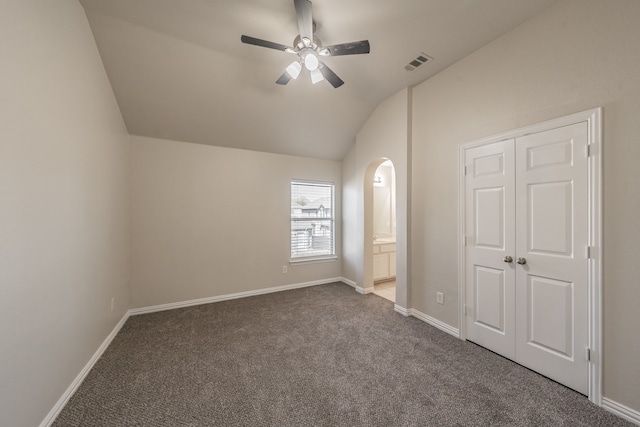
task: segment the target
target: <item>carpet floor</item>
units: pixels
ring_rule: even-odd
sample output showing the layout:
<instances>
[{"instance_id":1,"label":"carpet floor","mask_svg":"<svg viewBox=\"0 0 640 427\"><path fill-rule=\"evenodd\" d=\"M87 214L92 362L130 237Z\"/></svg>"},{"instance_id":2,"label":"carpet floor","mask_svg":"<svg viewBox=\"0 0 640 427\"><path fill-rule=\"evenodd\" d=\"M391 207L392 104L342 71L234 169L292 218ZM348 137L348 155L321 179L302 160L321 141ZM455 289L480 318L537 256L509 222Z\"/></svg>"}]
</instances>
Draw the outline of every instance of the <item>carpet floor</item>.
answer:
<instances>
[{"instance_id":1,"label":"carpet floor","mask_svg":"<svg viewBox=\"0 0 640 427\"><path fill-rule=\"evenodd\" d=\"M417 319L393 312L393 303L375 295L360 295L347 285L336 283L270 294L130 317L52 425L59 426L632 426L625 421L590 403L586 397L478 346L455 338Z\"/></svg>"}]
</instances>

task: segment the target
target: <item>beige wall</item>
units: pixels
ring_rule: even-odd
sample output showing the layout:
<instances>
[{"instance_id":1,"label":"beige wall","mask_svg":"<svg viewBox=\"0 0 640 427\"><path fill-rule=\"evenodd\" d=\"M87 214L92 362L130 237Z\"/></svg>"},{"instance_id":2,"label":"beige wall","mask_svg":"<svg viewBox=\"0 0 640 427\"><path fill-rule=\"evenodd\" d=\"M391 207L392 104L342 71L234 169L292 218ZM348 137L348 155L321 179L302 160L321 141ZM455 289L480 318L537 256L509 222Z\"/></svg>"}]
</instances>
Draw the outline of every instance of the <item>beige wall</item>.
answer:
<instances>
[{"instance_id":1,"label":"beige wall","mask_svg":"<svg viewBox=\"0 0 640 427\"><path fill-rule=\"evenodd\" d=\"M359 254L362 249L358 243L358 229L357 206L358 195L357 172L357 148L354 143L342 162L342 179L343 185L342 192L343 196L342 209L342 215L343 267L342 276L357 284L359 267L362 260Z\"/></svg>"},{"instance_id":2,"label":"beige wall","mask_svg":"<svg viewBox=\"0 0 640 427\"><path fill-rule=\"evenodd\" d=\"M294 179L334 182L336 187L336 252L341 255L341 162L265 153L132 136L132 308L143 307L340 277L342 270L341 259L329 262L290 265L290 181ZM283 275L282 266L288 266L288 273Z\"/></svg>"},{"instance_id":3,"label":"beige wall","mask_svg":"<svg viewBox=\"0 0 640 427\"><path fill-rule=\"evenodd\" d=\"M376 168L385 159L391 160L394 166L396 175L397 219L397 246L397 305L407 308L408 290L407 286L409 229L408 214L408 184L409 128L408 113L410 106L411 94L409 89L405 89L382 102L374 112L357 135L356 142L348 153L343 163L344 185L344 229L345 277L356 282L358 287L368 289L373 287L372 254L373 224L373 179Z\"/></svg>"},{"instance_id":4,"label":"beige wall","mask_svg":"<svg viewBox=\"0 0 640 427\"><path fill-rule=\"evenodd\" d=\"M458 144L501 132L599 106L604 110L604 396L640 411L640 321L638 315L640 304L640 263L633 261L639 250L640 173L640 3L636 0L568 0L551 8L415 88L413 109L413 188L412 303L415 308L453 326L457 326ZM445 292L445 306L434 303L437 290Z\"/></svg>"},{"instance_id":5,"label":"beige wall","mask_svg":"<svg viewBox=\"0 0 640 427\"><path fill-rule=\"evenodd\" d=\"M5 0L0 18L1 101L0 106L0 355L0 425L36 426L47 414L127 309L344 276L365 287L371 280L368 258L365 179L369 179L371 163L389 157L396 167L398 208L398 268L399 306L415 309L457 327L457 150L460 143L593 107L604 106L605 263L604 274L604 396L640 411L640 324L637 313L640 302L640 264L633 260L639 246L640 120L640 3L636 0L567 0L539 15L412 90L402 91L380 104L358 135L343 163L136 137L129 140L81 6L74 0ZM336 182L337 219L342 214L344 244L340 241L341 223L338 219L336 249L345 255L335 262L289 266L289 181L293 178ZM132 224L132 289L129 303L129 220ZM445 306L434 304L438 289L446 293Z\"/></svg>"},{"instance_id":6,"label":"beige wall","mask_svg":"<svg viewBox=\"0 0 640 427\"><path fill-rule=\"evenodd\" d=\"M83 10L78 1L22 0L5 0L0 18L0 234L0 422L2 426L36 426L43 420L128 309L128 193L128 137ZM115 298L115 310L111 311L111 298Z\"/></svg>"}]
</instances>

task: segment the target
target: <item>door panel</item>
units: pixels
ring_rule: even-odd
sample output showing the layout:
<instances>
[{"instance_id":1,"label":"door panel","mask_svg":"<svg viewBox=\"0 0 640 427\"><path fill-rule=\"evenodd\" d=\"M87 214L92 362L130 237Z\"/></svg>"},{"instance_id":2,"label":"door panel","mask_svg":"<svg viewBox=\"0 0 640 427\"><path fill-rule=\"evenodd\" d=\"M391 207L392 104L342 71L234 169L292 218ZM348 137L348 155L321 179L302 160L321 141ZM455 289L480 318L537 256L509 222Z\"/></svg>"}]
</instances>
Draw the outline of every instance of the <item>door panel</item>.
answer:
<instances>
[{"instance_id":1,"label":"door panel","mask_svg":"<svg viewBox=\"0 0 640 427\"><path fill-rule=\"evenodd\" d=\"M489 328L501 334L505 334L505 287L506 287L504 270L493 269L476 266L475 283L474 289L476 298L475 301L475 324Z\"/></svg>"},{"instance_id":2,"label":"door panel","mask_svg":"<svg viewBox=\"0 0 640 427\"><path fill-rule=\"evenodd\" d=\"M481 157L473 158L472 175L475 177L490 175L499 175L504 174L505 170L504 168L505 160L504 161L505 153L501 152L482 156Z\"/></svg>"},{"instance_id":3,"label":"door panel","mask_svg":"<svg viewBox=\"0 0 640 427\"><path fill-rule=\"evenodd\" d=\"M516 257L526 258L526 264L516 266L516 361L582 393L588 393L588 363L583 357L583 351L588 345L588 260L586 254L588 242L588 176L586 146L588 139L588 130L586 122L525 136L516 140L516 228Z\"/></svg>"},{"instance_id":4,"label":"door panel","mask_svg":"<svg viewBox=\"0 0 640 427\"><path fill-rule=\"evenodd\" d=\"M572 226L573 216L573 184L570 180L562 182L550 182L538 184L533 184L528 187L528 205L530 209L530 221L528 229L528 241L530 245L527 251L529 253L535 252L540 254L572 256L573 250L573 230Z\"/></svg>"},{"instance_id":5,"label":"door panel","mask_svg":"<svg viewBox=\"0 0 640 427\"><path fill-rule=\"evenodd\" d=\"M574 328L573 321L573 283L555 280L529 275L527 288L529 304L527 313L528 339L529 344L563 357L572 358L574 353L573 344L573 332Z\"/></svg>"},{"instance_id":6,"label":"door panel","mask_svg":"<svg viewBox=\"0 0 640 427\"><path fill-rule=\"evenodd\" d=\"M496 188L486 188L476 189L475 194L475 226L474 228L476 237L475 242L476 247L482 247L490 249L504 250L504 203L504 187L498 187Z\"/></svg>"},{"instance_id":7,"label":"door panel","mask_svg":"<svg viewBox=\"0 0 640 427\"><path fill-rule=\"evenodd\" d=\"M503 262L505 255L513 255L515 249L513 240L514 218L514 140L509 140L467 150L465 162L466 168L466 200L465 225L466 243L465 252L467 261L466 278L467 311L466 324L467 338L506 357L514 358L515 344L515 297L514 293L515 273L514 264Z\"/></svg>"},{"instance_id":8,"label":"door panel","mask_svg":"<svg viewBox=\"0 0 640 427\"><path fill-rule=\"evenodd\" d=\"M573 157L573 145L571 140L561 140L559 141L554 141L536 146L528 147L526 153L527 158L526 164L529 171L551 166L570 165Z\"/></svg>"}]
</instances>

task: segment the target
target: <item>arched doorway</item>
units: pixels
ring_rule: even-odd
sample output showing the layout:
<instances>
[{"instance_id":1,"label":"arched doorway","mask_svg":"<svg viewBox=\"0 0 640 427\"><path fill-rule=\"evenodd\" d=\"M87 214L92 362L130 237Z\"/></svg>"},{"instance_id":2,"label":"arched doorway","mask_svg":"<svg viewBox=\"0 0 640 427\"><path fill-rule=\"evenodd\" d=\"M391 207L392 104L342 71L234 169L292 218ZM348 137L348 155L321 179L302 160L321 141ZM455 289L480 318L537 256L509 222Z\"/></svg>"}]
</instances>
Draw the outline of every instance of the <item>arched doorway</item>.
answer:
<instances>
[{"instance_id":1,"label":"arched doorway","mask_svg":"<svg viewBox=\"0 0 640 427\"><path fill-rule=\"evenodd\" d=\"M369 259L365 264L368 270L365 276L371 280L368 287L369 291L395 303L396 299L396 177L394 165L389 159L381 158L371 163L367 169L365 177L365 243L368 247L365 253Z\"/></svg>"}]
</instances>

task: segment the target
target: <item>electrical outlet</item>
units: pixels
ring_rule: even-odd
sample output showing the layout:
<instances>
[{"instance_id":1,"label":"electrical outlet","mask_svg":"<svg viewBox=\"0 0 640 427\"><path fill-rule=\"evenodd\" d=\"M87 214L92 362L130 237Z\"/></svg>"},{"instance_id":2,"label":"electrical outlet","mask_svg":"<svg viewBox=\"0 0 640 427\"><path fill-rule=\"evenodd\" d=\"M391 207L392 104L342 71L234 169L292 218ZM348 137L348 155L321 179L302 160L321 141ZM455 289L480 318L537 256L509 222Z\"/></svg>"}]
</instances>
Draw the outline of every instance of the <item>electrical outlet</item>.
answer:
<instances>
[{"instance_id":1,"label":"electrical outlet","mask_svg":"<svg viewBox=\"0 0 640 427\"><path fill-rule=\"evenodd\" d=\"M283 266L282 269L282 273L286 274L287 272L288 274L288 268L287 266Z\"/></svg>"},{"instance_id":2,"label":"electrical outlet","mask_svg":"<svg viewBox=\"0 0 640 427\"><path fill-rule=\"evenodd\" d=\"M111 311L114 311L115 299L115 297L112 297L111 302Z\"/></svg>"},{"instance_id":3,"label":"electrical outlet","mask_svg":"<svg viewBox=\"0 0 640 427\"><path fill-rule=\"evenodd\" d=\"M444 294L441 292L437 292L437 303L442 304L444 304Z\"/></svg>"}]
</instances>

